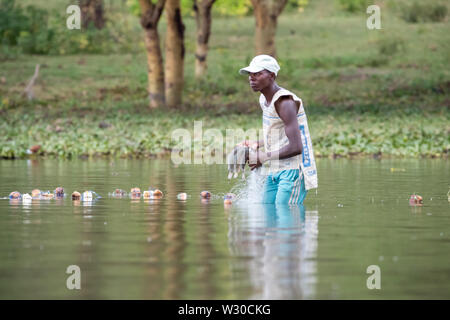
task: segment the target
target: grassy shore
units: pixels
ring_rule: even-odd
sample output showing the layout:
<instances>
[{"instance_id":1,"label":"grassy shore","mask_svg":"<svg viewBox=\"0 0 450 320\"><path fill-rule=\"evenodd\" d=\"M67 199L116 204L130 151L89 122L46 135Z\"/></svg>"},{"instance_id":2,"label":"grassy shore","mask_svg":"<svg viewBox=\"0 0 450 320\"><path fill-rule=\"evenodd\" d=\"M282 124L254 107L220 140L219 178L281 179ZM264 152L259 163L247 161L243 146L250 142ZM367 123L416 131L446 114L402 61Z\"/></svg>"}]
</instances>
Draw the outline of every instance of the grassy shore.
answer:
<instances>
[{"instance_id":1,"label":"grassy shore","mask_svg":"<svg viewBox=\"0 0 450 320\"><path fill-rule=\"evenodd\" d=\"M146 95L146 62L138 19L131 28L136 31L129 37L142 49L132 53L102 55L42 56L22 55L13 60L0 62L0 158L26 158L26 150L33 145L41 145L40 154L47 156L68 157L105 155L110 156L149 156L166 153L174 144L170 136L174 129L183 128L193 131L194 121L203 120L203 129L216 128L225 134L227 128L257 129L261 127L261 112L257 103L257 96L249 89L246 78L238 75L237 70L248 63L253 54L253 35L254 21L252 17L215 18L211 38L208 76L199 82L194 77L195 20L186 17L186 50L184 103L175 110L148 110ZM393 12L383 11L382 30L369 31L366 27L366 15L349 15L334 11L329 6L312 3L303 13L281 15L277 36L277 51L281 66L278 84L295 92L302 98L305 104L316 154L330 157L364 155L411 157L447 157L450 149L450 72L448 68L450 60L450 40L448 20L440 23L409 24L398 18ZM42 65L35 91L36 99L29 103L22 94L37 62Z\"/></svg>"}]
</instances>

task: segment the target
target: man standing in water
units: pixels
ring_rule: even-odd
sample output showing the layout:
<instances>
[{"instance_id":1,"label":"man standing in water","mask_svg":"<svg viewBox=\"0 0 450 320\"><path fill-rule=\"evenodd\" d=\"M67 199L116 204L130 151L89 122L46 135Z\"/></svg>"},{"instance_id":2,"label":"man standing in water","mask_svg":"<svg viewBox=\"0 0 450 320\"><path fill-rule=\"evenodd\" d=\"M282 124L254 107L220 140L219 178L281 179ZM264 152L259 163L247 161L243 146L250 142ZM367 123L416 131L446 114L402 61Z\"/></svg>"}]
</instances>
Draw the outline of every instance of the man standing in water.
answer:
<instances>
[{"instance_id":1,"label":"man standing in water","mask_svg":"<svg viewBox=\"0 0 450 320\"><path fill-rule=\"evenodd\" d=\"M308 190L318 187L316 166L306 116L301 99L291 92L278 86L275 81L280 68L277 62L273 57L266 55L259 55L253 58L248 67L240 69L239 73L249 75L249 84L253 91L260 92L259 102L263 112L263 125L264 139L258 142L247 140L244 144L259 151L250 154L249 165L252 170L265 164L269 173L264 186L263 203L292 204L302 204ZM264 145L265 152L258 149Z\"/></svg>"}]
</instances>

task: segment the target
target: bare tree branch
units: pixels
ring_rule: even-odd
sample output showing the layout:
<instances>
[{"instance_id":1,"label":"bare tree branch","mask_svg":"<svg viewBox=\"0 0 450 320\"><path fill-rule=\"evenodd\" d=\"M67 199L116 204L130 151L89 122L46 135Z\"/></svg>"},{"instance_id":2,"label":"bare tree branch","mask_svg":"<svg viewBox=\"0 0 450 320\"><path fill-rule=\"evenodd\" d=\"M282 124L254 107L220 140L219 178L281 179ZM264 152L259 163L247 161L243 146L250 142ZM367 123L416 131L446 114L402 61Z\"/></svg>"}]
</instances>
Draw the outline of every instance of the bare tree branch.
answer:
<instances>
[{"instance_id":1,"label":"bare tree branch","mask_svg":"<svg viewBox=\"0 0 450 320\"><path fill-rule=\"evenodd\" d=\"M157 22L159 20L165 5L166 0L158 0L158 1L155 7L153 17Z\"/></svg>"},{"instance_id":2,"label":"bare tree branch","mask_svg":"<svg viewBox=\"0 0 450 320\"><path fill-rule=\"evenodd\" d=\"M34 96L33 89L33 85L34 85L39 73L39 70L40 66L38 63L35 68L35 70L34 75L33 75L24 91L24 92L27 96L29 101L33 100Z\"/></svg>"},{"instance_id":3,"label":"bare tree branch","mask_svg":"<svg viewBox=\"0 0 450 320\"><path fill-rule=\"evenodd\" d=\"M155 4L150 0L139 0L141 8L141 19L140 21L143 28L146 29L156 28L158 22L161 16L166 0L160 0Z\"/></svg>"}]
</instances>

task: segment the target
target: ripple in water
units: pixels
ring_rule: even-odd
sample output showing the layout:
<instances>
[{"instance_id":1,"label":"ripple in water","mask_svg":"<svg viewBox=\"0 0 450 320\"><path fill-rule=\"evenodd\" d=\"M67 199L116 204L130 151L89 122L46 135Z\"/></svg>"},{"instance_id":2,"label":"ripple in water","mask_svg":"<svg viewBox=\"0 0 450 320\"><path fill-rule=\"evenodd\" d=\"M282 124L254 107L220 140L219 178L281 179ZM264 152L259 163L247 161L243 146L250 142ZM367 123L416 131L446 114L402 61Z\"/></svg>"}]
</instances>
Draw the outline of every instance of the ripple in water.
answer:
<instances>
[{"instance_id":1,"label":"ripple in water","mask_svg":"<svg viewBox=\"0 0 450 320\"><path fill-rule=\"evenodd\" d=\"M251 171L247 179L239 181L229 192L236 194L236 204L249 204L262 203L262 198L264 182L266 177L262 172L261 167Z\"/></svg>"}]
</instances>

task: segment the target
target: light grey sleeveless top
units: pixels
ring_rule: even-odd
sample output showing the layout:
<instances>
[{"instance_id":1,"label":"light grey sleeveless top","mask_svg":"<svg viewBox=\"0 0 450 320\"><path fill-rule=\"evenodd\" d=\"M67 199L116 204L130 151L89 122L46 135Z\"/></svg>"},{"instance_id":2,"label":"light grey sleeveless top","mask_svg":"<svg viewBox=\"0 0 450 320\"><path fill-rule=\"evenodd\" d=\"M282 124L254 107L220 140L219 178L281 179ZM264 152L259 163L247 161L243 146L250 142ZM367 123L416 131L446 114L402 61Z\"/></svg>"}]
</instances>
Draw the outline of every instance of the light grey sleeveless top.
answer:
<instances>
[{"instance_id":1,"label":"light grey sleeveless top","mask_svg":"<svg viewBox=\"0 0 450 320\"><path fill-rule=\"evenodd\" d=\"M275 93L270 103L268 106L264 95L262 93L259 100L263 113L263 122L264 144L266 152L272 151L276 151L287 145L289 141L285 133L285 126L275 109L274 103L282 96L291 96L293 100L299 103L299 107L297 115L297 120L301 136L303 150L302 154L292 157L280 160L269 160L265 166L269 173L275 173L283 170L296 169L300 169L304 176L306 190L317 188L318 184L317 173L313 150L308 127L307 118L303 106L302 100L293 93L282 88Z\"/></svg>"}]
</instances>

